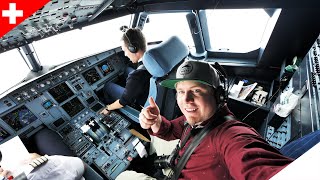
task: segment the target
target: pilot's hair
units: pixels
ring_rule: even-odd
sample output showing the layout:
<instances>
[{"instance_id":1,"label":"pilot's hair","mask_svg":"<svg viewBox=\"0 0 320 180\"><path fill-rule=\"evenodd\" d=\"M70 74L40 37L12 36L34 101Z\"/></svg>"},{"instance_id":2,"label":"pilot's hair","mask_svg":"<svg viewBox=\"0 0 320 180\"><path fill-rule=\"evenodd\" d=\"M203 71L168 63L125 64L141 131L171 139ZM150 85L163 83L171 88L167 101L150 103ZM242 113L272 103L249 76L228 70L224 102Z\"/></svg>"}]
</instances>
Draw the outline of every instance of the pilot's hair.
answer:
<instances>
[{"instance_id":1,"label":"pilot's hair","mask_svg":"<svg viewBox=\"0 0 320 180\"><path fill-rule=\"evenodd\" d=\"M136 50L142 50L144 53L146 50L146 40L144 35L140 29L138 28L128 28L124 33L121 39L123 42L124 40L125 46L126 44L127 48L130 43L138 49Z\"/></svg>"}]
</instances>

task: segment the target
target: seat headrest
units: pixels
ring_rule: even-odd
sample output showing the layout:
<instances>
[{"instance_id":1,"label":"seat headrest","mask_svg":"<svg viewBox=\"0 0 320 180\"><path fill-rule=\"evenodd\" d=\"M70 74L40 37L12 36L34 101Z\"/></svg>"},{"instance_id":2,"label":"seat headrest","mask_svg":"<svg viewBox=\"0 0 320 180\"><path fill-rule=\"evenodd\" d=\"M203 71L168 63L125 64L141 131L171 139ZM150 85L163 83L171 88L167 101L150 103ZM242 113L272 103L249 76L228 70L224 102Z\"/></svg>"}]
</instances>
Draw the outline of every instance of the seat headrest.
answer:
<instances>
[{"instance_id":1,"label":"seat headrest","mask_svg":"<svg viewBox=\"0 0 320 180\"><path fill-rule=\"evenodd\" d=\"M189 53L188 47L176 36L172 36L172 37L165 41L161 43L157 46L150 49L146 51L143 57L143 63L146 68L153 77L162 77L167 74L180 62L186 57Z\"/></svg>"}]
</instances>

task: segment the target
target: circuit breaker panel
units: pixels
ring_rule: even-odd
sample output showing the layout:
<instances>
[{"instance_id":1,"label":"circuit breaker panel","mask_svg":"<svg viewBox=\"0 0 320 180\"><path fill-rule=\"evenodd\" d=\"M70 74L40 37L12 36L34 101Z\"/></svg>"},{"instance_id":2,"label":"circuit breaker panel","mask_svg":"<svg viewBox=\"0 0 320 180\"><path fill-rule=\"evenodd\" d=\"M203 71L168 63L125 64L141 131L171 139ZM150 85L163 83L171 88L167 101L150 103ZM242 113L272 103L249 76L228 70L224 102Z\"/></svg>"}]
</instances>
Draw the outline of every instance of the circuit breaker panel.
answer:
<instances>
[{"instance_id":1,"label":"circuit breaker panel","mask_svg":"<svg viewBox=\"0 0 320 180\"><path fill-rule=\"evenodd\" d=\"M320 54L320 37L318 37L313 45L301 62L298 69L296 70L288 84L271 107L270 112L267 118L267 124L264 136L269 143L276 148L280 149L287 143L300 137L320 129L320 91L320 66L319 62ZM279 107L288 101L290 96L280 96L284 94L292 94L298 98L297 104L296 104L294 109L285 117L281 117L276 113ZM284 109L286 106L282 106Z\"/></svg>"}]
</instances>

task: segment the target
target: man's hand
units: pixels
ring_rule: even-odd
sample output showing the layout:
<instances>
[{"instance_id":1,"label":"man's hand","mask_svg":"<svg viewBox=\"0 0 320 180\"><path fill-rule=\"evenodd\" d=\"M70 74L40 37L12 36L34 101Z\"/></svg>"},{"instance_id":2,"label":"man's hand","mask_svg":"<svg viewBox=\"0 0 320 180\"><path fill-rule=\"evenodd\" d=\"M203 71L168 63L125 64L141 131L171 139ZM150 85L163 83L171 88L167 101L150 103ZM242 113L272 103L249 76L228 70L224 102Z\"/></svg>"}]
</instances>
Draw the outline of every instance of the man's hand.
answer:
<instances>
[{"instance_id":1,"label":"man's hand","mask_svg":"<svg viewBox=\"0 0 320 180\"><path fill-rule=\"evenodd\" d=\"M152 97L150 97L149 100L150 105L147 107L142 109L140 115L139 113L139 118L140 124L143 129L147 129L151 128L154 133L156 133L159 131L162 120L161 115L160 117L160 112L159 108Z\"/></svg>"},{"instance_id":2,"label":"man's hand","mask_svg":"<svg viewBox=\"0 0 320 180\"><path fill-rule=\"evenodd\" d=\"M7 170L2 169L0 165L0 179L4 179L8 178L11 174L11 172Z\"/></svg>"},{"instance_id":3,"label":"man's hand","mask_svg":"<svg viewBox=\"0 0 320 180\"><path fill-rule=\"evenodd\" d=\"M39 154L35 153L29 153L29 156L27 157L23 160L23 164L28 164L34 160L35 159L41 157Z\"/></svg>"},{"instance_id":4,"label":"man's hand","mask_svg":"<svg viewBox=\"0 0 320 180\"><path fill-rule=\"evenodd\" d=\"M105 115L106 115L110 114L110 110L108 110L108 105L99 113Z\"/></svg>"},{"instance_id":5,"label":"man's hand","mask_svg":"<svg viewBox=\"0 0 320 180\"><path fill-rule=\"evenodd\" d=\"M40 157L42 156L36 153L29 153L30 155L31 160L33 160Z\"/></svg>"}]
</instances>

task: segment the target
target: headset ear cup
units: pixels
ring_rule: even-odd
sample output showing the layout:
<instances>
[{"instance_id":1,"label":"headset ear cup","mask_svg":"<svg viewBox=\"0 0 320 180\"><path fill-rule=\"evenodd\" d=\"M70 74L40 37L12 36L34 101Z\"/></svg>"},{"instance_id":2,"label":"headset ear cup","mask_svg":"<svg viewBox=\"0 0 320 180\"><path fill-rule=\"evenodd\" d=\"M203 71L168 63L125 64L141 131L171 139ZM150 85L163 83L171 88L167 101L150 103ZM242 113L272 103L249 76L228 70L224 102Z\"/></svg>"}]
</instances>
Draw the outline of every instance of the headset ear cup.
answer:
<instances>
[{"instance_id":1,"label":"headset ear cup","mask_svg":"<svg viewBox=\"0 0 320 180\"><path fill-rule=\"evenodd\" d=\"M138 51L138 50L137 46L133 45L133 44L129 38L127 34L127 30L125 33L124 31L124 36L127 38L128 42L128 50L132 53L137 53Z\"/></svg>"},{"instance_id":2,"label":"headset ear cup","mask_svg":"<svg viewBox=\"0 0 320 180\"><path fill-rule=\"evenodd\" d=\"M217 104L220 104L225 102L226 101L225 92L223 88L224 87L219 86L216 90L215 93Z\"/></svg>"},{"instance_id":3,"label":"headset ear cup","mask_svg":"<svg viewBox=\"0 0 320 180\"><path fill-rule=\"evenodd\" d=\"M137 49L134 45L130 44L128 46L128 50L132 53L137 53Z\"/></svg>"}]
</instances>

